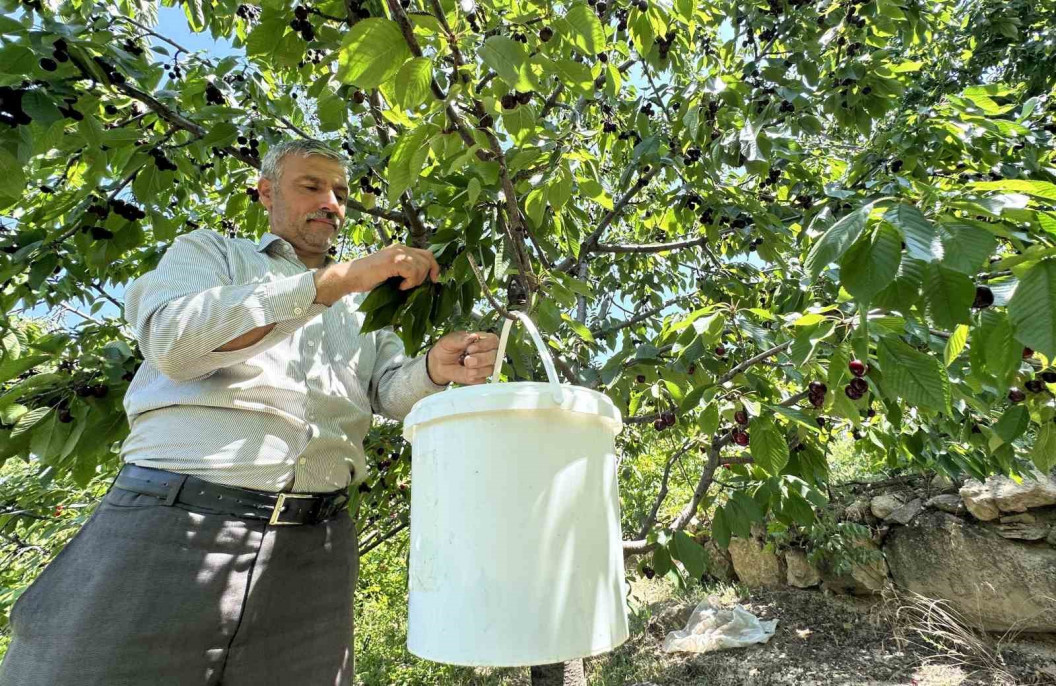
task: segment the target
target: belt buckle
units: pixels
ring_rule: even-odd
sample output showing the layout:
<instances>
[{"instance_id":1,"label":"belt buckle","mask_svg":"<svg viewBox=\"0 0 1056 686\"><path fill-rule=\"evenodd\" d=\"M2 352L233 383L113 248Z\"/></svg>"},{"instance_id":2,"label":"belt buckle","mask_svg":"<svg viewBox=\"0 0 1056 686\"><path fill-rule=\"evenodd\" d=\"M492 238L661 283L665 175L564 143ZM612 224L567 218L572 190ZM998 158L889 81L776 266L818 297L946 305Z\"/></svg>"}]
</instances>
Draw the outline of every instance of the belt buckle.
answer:
<instances>
[{"instance_id":1,"label":"belt buckle","mask_svg":"<svg viewBox=\"0 0 1056 686\"><path fill-rule=\"evenodd\" d=\"M299 522L284 522L279 520L279 516L281 512L286 500L295 498L304 499L309 499L314 497L313 495L305 494L279 493L277 501L274 506L268 523L270 526L285 525L295 525Z\"/></svg>"}]
</instances>

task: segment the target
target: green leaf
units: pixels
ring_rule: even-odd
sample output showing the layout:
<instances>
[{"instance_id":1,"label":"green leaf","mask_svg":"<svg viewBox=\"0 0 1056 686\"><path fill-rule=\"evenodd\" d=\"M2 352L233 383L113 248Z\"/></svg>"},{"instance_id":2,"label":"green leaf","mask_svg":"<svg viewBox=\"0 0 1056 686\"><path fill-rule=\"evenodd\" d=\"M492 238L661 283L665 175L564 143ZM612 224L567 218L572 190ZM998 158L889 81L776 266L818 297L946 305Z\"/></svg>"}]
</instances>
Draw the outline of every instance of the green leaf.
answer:
<instances>
[{"instance_id":1,"label":"green leaf","mask_svg":"<svg viewBox=\"0 0 1056 686\"><path fill-rule=\"evenodd\" d=\"M1056 358L1056 259L1050 258L1037 263L1023 275L1008 305L1008 314L1015 329L1015 337L1022 344L1040 352L1050 359Z\"/></svg>"},{"instance_id":2,"label":"green leaf","mask_svg":"<svg viewBox=\"0 0 1056 686\"><path fill-rule=\"evenodd\" d=\"M1013 374L1020 364L1021 358L1020 350L1014 344L1014 334L1012 326L1006 313L988 310L982 313L980 324L971 333L973 360L973 370L980 364L983 371L993 376L1002 394L1011 383Z\"/></svg>"},{"instance_id":3,"label":"green leaf","mask_svg":"<svg viewBox=\"0 0 1056 686\"><path fill-rule=\"evenodd\" d=\"M402 66L396 76L395 87L396 96L401 107L410 110L415 110L429 98L432 76L432 63L428 58L421 57L410 60Z\"/></svg>"},{"instance_id":4,"label":"green leaf","mask_svg":"<svg viewBox=\"0 0 1056 686\"><path fill-rule=\"evenodd\" d=\"M493 36L485 41L479 51L479 55L486 65L495 71L502 80L511 88L524 92L534 90L533 77L529 67L528 55L524 46L520 43L504 36Z\"/></svg>"},{"instance_id":5,"label":"green leaf","mask_svg":"<svg viewBox=\"0 0 1056 686\"><path fill-rule=\"evenodd\" d=\"M940 260L944 256L943 247L935 227L918 209L912 206L900 203L889 209L884 215L884 219L900 230L905 241L909 255L914 258L926 261Z\"/></svg>"},{"instance_id":6,"label":"green leaf","mask_svg":"<svg viewBox=\"0 0 1056 686\"><path fill-rule=\"evenodd\" d=\"M687 394L681 402L679 408L679 414L684 415L697 407L707 389L706 385L697 385Z\"/></svg>"},{"instance_id":7,"label":"green leaf","mask_svg":"<svg viewBox=\"0 0 1056 686\"><path fill-rule=\"evenodd\" d=\"M752 421L750 433L750 451L756 465L761 466L768 474L777 475L789 460L789 450L783 434L771 419L764 417L757 417Z\"/></svg>"},{"instance_id":8,"label":"green leaf","mask_svg":"<svg viewBox=\"0 0 1056 686\"><path fill-rule=\"evenodd\" d=\"M820 430L814 418L807 415L803 411L778 405L768 404L761 405L769 411L782 416L791 421L798 423L804 428L817 434Z\"/></svg>"},{"instance_id":9,"label":"green leaf","mask_svg":"<svg viewBox=\"0 0 1056 686\"><path fill-rule=\"evenodd\" d=\"M805 527L812 525L815 519L814 511L809 502L801 495L795 491L788 491L781 500L781 509L784 514L798 524Z\"/></svg>"},{"instance_id":10,"label":"green leaf","mask_svg":"<svg viewBox=\"0 0 1056 686\"><path fill-rule=\"evenodd\" d=\"M1042 473L1047 474L1056 466L1056 424L1050 421L1043 424L1039 429L1035 439L1034 447L1031 453L1031 457L1037 469Z\"/></svg>"},{"instance_id":11,"label":"green leaf","mask_svg":"<svg viewBox=\"0 0 1056 686\"><path fill-rule=\"evenodd\" d=\"M806 266L811 275L816 278L823 268L839 259L844 253L858 238L864 230L872 205L866 205L845 216L830 227L823 235L818 238L811 248L806 259Z\"/></svg>"},{"instance_id":12,"label":"green leaf","mask_svg":"<svg viewBox=\"0 0 1056 686\"><path fill-rule=\"evenodd\" d=\"M666 574L672 568L672 564L669 550L667 546L660 546L654 550L652 560L653 567L656 574L661 576Z\"/></svg>"},{"instance_id":13,"label":"green leaf","mask_svg":"<svg viewBox=\"0 0 1056 686\"><path fill-rule=\"evenodd\" d=\"M435 126L427 124L420 126L412 131L403 133L395 144L388 166L387 173L389 182L388 193L389 202L396 202L403 192L412 187L420 172L429 150L427 140L435 132Z\"/></svg>"},{"instance_id":14,"label":"green leaf","mask_svg":"<svg viewBox=\"0 0 1056 686\"><path fill-rule=\"evenodd\" d=\"M213 147L224 147L234 142L239 134L239 130L235 124L228 122L219 122L213 126L200 142L201 145L206 148Z\"/></svg>"},{"instance_id":15,"label":"green leaf","mask_svg":"<svg viewBox=\"0 0 1056 686\"><path fill-rule=\"evenodd\" d=\"M731 533L729 525L727 521L725 511L721 508L716 508L711 523L711 528L712 538L721 549L727 549L731 538Z\"/></svg>"},{"instance_id":16,"label":"green leaf","mask_svg":"<svg viewBox=\"0 0 1056 686\"><path fill-rule=\"evenodd\" d=\"M944 353L944 363L947 368L954 362L964 349L967 342L969 327L963 324L956 326L945 346Z\"/></svg>"},{"instance_id":17,"label":"green leaf","mask_svg":"<svg viewBox=\"0 0 1056 686\"><path fill-rule=\"evenodd\" d=\"M605 43L605 35L603 27L594 10L582 3L577 3L568 12L565 17L572 30L572 42L579 50L589 56L594 56L604 49Z\"/></svg>"},{"instance_id":18,"label":"green leaf","mask_svg":"<svg viewBox=\"0 0 1056 686\"><path fill-rule=\"evenodd\" d=\"M0 177L0 197L20 198L26 186L26 179L22 163L5 148L0 147L0 167L4 170Z\"/></svg>"},{"instance_id":19,"label":"green leaf","mask_svg":"<svg viewBox=\"0 0 1056 686\"><path fill-rule=\"evenodd\" d=\"M394 305L398 306L403 304L409 295L408 291L403 291L398 288L404 279L395 275L373 288L357 309L360 312L369 313L379 309Z\"/></svg>"},{"instance_id":20,"label":"green leaf","mask_svg":"<svg viewBox=\"0 0 1056 686\"><path fill-rule=\"evenodd\" d=\"M471 177L467 185L467 205L471 206L475 204L481 190L481 185L479 180L475 177Z\"/></svg>"},{"instance_id":21,"label":"green leaf","mask_svg":"<svg viewBox=\"0 0 1056 686\"><path fill-rule=\"evenodd\" d=\"M22 415L16 423L11 433L11 438L13 439L30 430L35 426L46 416L51 412L52 408L47 406L43 406L32 410Z\"/></svg>"},{"instance_id":22,"label":"green leaf","mask_svg":"<svg viewBox=\"0 0 1056 686\"><path fill-rule=\"evenodd\" d=\"M847 250L840 262L840 280L844 288L859 301L868 303L895 278L901 261L901 243L898 231L886 224L880 224L869 234L865 235Z\"/></svg>"},{"instance_id":23,"label":"green leaf","mask_svg":"<svg viewBox=\"0 0 1056 686\"><path fill-rule=\"evenodd\" d=\"M975 182L970 185L973 190L985 191L990 190L1018 192L1049 200L1056 200L1056 184L1045 181L1037 181L1017 179L1005 179L996 181Z\"/></svg>"},{"instance_id":24,"label":"green leaf","mask_svg":"<svg viewBox=\"0 0 1056 686\"><path fill-rule=\"evenodd\" d=\"M7 425L11 425L17 422L20 417L28 412L28 408L26 406L19 404L13 404L0 410L0 423Z\"/></svg>"},{"instance_id":25,"label":"green leaf","mask_svg":"<svg viewBox=\"0 0 1056 686\"><path fill-rule=\"evenodd\" d=\"M993 426L994 433L998 436L1006 443L1010 444L1017 438L1025 432L1029 424L1029 411L1023 404L1017 404L1009 407L998 421Z\"/></svg>"},{"instance_id":26,"label":"green leaf","mask_svg":"<svg viewBox=\"0 0 1056 686\"><path fill-rule=\"evenodd\" d=\"M574 92L581 95L590 95L593 90L593 78L590 68L585 64L568 59L560 59L553 62L554 69L559 80Z\"/></svg>"},{"instance_id":27,"label":"green leaf","mask_svg":"<svg viewBox=\"0 0 1056 686\"><path fill-rule=\"evenodd\" d=\"M924 292L928 310L936 326L945 329L952 328L959 324L967 324L970 319L970 309L974 300L975 290L974 284L968 276L961 272L950 269L938 263L930 263L926 272Z\"/></svg>"},{"instance_id":28,"label":"green leaf","mask_svg":"<svg viewBox=\"0 0 1056 686\"><path fill-rule=\"evenodd\" d=\"M4 383L41 364L52 358L48 355L28 355L28 356L17 358L7 358L0 365L0 383Z\"/></svg>"},{"instance_id":29,"label":"green leaf","mask_svg":"<svg viewBox=\"0 0 1056 686\"><path fill-rule=\"evenodd\" d=\"M399 26L391 20L380 18L367 18L357 22L345 36L338 57L338 65L337 79L367 89L376 87L394 76L411 55Z\"/></svg>"},{"instance_id":30,"label":"green leaf","mask_svg":"<svg viewBox=\"0 0 1056 686\"><path fill-rule=\"evenodd\" d=\"M706 553L703 547L682 530L677 530L674 534L670 548L675 558L682 562L692 578L700 579L706 570Z\"/></svg>"},{"instance_id":31,"label":"green leaf","mask_svg":"<svg viewBox=\"0 0 1056 686\"><path fill-rule=\"evenodd\" d=\"M717 403L711 402L705 408L701 414L698 423L702 433L707 436L714 434L718 427L720 417Z\"/></svg>"},{"instance_id":32,"label":"green leaf","mask_svg":"<svg viewBox=\"0 0 1056 686\"><path fill-rule=\"evenodd\" d=\"M884 336L879 339L877 346L878 355L883 374L882 388L887 395L900 397L909 404L934 411L949 413L950 397L949 379L944 368L937 358L918 351L896 338L889 336Z\"/></svg>"},{"instance_id":33,"label":"green leaf","mask_svg":"<svg viewBox=\"0 0 1056 686\"><path fill-rule=\"evenodd\" d=\"M972 276L983 266L994 251L997 245L997 238L990 232L967 223L948 223L939 225L939 232L944 250L943 265Z\"/></svg>"},{"instance_id":34,"label":"green leaf","mask_svg":"<svg viewBox=\"0 0 1056 686\"><path fill-rule=\"evenodd\" d=\"M740 515L745 519L752 523L763 521L764 513L757 502L744 491L735 491L728 502L727 508L731 507Z\"/></svg>"},{"instance_id":35,"label":"green leaf","mask_svg":"<svg viewBox=\"0 0 1056 686\"><path fill-rule=\"evenodd\" d=\"M573 330L581 339L589 343L594 343L595 341L589 329L584 325L573 319L567 313L562 313L561 317Z\"/></svg>"},{"instance_id":36,"label":"green leaf","mask_svg":"<svg viewBox=\"0 0 1056 686\"><path fill-rule=\"evenodd\" d=\"M263 13L259 21L250 33L246 41L246 53L248 57L259 56L269 56L274 54L279 47L288 24L280 13Z\"/></svg>"},{"instance_id":37,"label":"green leaf","mask_svg":"<svg viewBox=\"0 0 1056 686\"><path fill-rule=\"evenodd\" d=\"M878 294L872 304L878 307L903 312L908 312L916 305L920 298L920 291L927 263L907 256L902 259L898 274L893 282L886 288Z\"/></svg>"},{"instance_id":38,"label":"green leaf","mask_svg":"<svg viewBox=\"0 0 1056 686\"><path fill-rule=\"evenodd\" d=\"M30 445L32 452L38 456L44 464L54 464L59 456L72 427L69 423L58 422L58 413L52 413L47 419L40 423L34 431Z\"/></svg>"},{"instance_id":39,"label":"green leaf","mask_svg":"<svg viewBox=\"0 0 1056 686\"><path fill-rule=\"evenodd\" d=\"M347 110L347 104L343 99L332 93L328 93L319 98L317 108L317 114L320 124L320 129L327 132L338 130L344 126L346 122Z\"/></svg>"}]
</instances>

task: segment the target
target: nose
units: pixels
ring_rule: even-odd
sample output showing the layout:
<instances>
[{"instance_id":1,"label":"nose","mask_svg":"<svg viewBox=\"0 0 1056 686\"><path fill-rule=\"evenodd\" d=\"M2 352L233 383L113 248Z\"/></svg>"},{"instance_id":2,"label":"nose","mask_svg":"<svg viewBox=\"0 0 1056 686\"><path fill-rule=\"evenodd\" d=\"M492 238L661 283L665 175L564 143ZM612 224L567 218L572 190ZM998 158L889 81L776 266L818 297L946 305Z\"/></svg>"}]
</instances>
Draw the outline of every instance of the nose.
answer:
<instances>
[{"instance_id":1,"label":"nose","mask_svg":"<svg viewBox=\"0 0 1056 686\"><path fill-rule=\"evenodd\" d=\"M338 199L335 192L332 189L326 192L323 204L320 209L324 209L335 214L339 214L343 208L343 206Z\"/></svg>"}]
</instances>

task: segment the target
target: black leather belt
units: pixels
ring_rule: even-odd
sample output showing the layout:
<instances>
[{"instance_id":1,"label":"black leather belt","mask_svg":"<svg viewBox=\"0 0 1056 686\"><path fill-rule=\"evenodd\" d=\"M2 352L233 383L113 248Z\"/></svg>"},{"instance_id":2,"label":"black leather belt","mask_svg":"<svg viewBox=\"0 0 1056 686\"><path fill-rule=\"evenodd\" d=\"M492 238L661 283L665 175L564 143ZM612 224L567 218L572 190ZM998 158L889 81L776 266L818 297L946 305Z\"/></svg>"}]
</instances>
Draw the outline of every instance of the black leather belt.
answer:
<instances>
[{"instance_id":1,"label":"black leather belt","mask_svg":"<svg viewBox=\"0 0 1056 686\"><path fill-rule=\"evenodd\" d=\"M164 501L165 506L183 505L196 511L267 520L269 525L316 524L332 518L340 513L348 502L347 490L316 494L276 493L217 484L192 476L170 471L125 464L112 485L127 491L154 496Z\"/></svg>"}]
</instances>

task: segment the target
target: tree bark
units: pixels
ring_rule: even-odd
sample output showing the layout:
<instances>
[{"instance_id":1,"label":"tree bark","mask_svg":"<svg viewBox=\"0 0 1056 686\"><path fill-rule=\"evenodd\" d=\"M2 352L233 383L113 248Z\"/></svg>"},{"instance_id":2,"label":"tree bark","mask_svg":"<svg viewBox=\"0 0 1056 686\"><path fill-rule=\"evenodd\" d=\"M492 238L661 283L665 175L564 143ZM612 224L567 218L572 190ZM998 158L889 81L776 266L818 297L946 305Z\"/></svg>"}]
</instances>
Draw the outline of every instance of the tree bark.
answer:
<instances>
[{"instance_id":1,"label":"tree bark","mask_svg":"<svg viewBox=\"0 0 1056 686\"><path fill-rule=\"evenodd\" d=\"M586 682L582 658L566 662L531 666L531 686L586 686Z\"/></svg>"}]
</instances>

